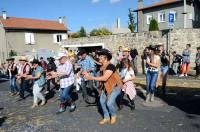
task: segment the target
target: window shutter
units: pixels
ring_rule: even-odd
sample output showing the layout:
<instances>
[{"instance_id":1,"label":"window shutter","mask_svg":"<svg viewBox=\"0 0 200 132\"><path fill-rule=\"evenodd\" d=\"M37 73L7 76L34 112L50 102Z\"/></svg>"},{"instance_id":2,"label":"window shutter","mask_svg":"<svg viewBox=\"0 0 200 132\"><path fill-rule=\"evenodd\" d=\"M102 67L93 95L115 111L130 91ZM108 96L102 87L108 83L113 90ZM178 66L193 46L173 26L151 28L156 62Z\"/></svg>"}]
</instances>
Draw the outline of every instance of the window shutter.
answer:
<instances>
[{"instance_id":1,"label":"window shutter","mask_svg":"<svg viewBox=\"0 0 200 132\"><path fill-rule=\"evenodd\" d=\"M35 44L34 34L32 33L30 33L31 39L31 44Z\"/></svg>"},{"instance_id":2,"label":"window shutter","mask_svg":"<svg viewBox=\"0 0 200 132\"><path fill-rule=\"evenodd\" d=\"M66 40L67 38L66 34L62 34L62 40Z\"/></svg>"},{"instance_id":3,"label":"window shutter","mask_svg":"<svg viewBox=\"0 0 200 132\"><path fill-rule=\"evenodd\" d=\"M25 33L25 44L30 44L30 33Z\"/></svg>"},{"instance_id":4,"label":"window shutter","mask_svg":"<svg viewBox=\"0 0 200 132\"><path fill-rule=\"evenodd\" d=\"M57 34L53 34L53 42L56 43L57 43Z\"/></svg>"}]
</instances>

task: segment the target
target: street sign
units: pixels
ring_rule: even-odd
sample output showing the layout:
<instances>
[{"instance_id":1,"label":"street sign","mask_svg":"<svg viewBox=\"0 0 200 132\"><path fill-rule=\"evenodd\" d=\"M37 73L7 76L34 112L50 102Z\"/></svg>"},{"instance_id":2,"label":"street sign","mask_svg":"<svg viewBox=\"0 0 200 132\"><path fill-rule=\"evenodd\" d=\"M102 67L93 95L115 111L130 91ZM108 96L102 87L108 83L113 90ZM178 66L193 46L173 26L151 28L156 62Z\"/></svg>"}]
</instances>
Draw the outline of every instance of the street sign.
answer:
<instances>
[{"instance_id":1,"label":"street sign","mask_svg":"<svg viewBox=\"0 0 200 132\"><path fill-rule=\"evenodd\" d=\"M175 14L173 13L169 13L168 22L168 24L169 28L173 28L174 24L174 22Z\"/></svg>"}]
</instances>

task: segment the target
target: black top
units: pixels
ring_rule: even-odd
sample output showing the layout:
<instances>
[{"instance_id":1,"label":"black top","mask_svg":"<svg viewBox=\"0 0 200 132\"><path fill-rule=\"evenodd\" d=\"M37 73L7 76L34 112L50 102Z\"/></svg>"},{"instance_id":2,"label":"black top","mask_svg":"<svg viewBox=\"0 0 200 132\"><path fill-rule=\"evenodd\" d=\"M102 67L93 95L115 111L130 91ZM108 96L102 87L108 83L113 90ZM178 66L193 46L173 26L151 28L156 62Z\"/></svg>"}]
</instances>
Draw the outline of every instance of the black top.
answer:
<instances>
[{"instance_id":1,"label":"black top","mask_svg":"<svg viewBox=\"0 0 200 132\"><path fill-rule=\"evenodd\" d=\"M56 64L53 62L49 62L47 65L47 72L56 71Z\"/></svg>"},{"instance_id":2,"label":"black top","mask_svg":"<svg viewBox=\"0 0 200 132\"><path fill-rule=\"evenodd\" d=\"M169 64L169 60L167 58L168 55L164 52L162 52L161 57L161 66L168 66Z\"/></svg>"},{"instance_id":3,"label":"black top","mask_svg":"<svg viewBox=\"0 0 200 132\"><path fill-rule=\"evenodd\" d=\"M114 72L116 71L116 67L112 64L109 64L106 68L106 70L110 70Z\"/></svg>"}]
</instances>

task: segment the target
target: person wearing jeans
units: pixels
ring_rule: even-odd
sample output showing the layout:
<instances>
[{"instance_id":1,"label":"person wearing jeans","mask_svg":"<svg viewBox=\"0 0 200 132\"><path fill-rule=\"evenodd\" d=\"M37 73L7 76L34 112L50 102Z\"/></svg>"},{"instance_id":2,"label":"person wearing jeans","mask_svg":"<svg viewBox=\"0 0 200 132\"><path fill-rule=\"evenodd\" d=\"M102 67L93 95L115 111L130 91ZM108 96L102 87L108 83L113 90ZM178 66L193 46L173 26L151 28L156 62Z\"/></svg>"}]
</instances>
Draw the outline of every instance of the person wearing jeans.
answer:
<instances>
[{"instance_id":1,"label":"person wearing jeans","mask_svg":"<svg viewBox=\"0 0 200 132\"><path fill-rule=\"evenodd\" d=\"M150 102L149 101L153 102L154 100L154 96L156 84L158 76L158 74L160 67L160 56L158 55L156 55L157 50L158 52L158 47L154 45L150 45L149 47L150 53L149 57L148 57L146 62L148 66L146 78L146 102Z\"/></svg>"},{"instance_id":2,"label":"person wearing jeans","mask_svg":"<svg viewBox=\"0 0 200 132\"><path fill-rule=\"evenodd\" d=\"M100 101L101 107L103 111L103 115L105 119L109 119L111 114L111 117L116 117L117 113L116 115L116 110L114 104L115 106L116 99L119 95L121 91L120 87L115 87L112 92L110 96L109 94L108 98L104 91L103 90L100 96ZM108 110L107 108L108 106Z\"/></svg>"},{"instance_id":3,"label":"person wearing jeans","mask_svg":"<svg viewBox=\"0 0 200 132\"><path fill-rule=\"evenodd\" d=\"M57 114L64 112L66 110L66 106L69 105L70 107L70 112L72 112L74 111L76 107L71 98L71 94L70 93L73 87L73 85L75 81L74 75L73 66L68 56L65 52L60 52L56 58L57 59L58 59L60 63L57 68L57 71L55 72L53 71L48 73L46 79L49 80L53 78L59 78L60 84L60 106L58 111Z\"/></svg>"},{"instance_id":4,"label":"person wearing jeans","mask_svg":"<svg viewBox=\"0 0 200 132\"><path fill-rule=\"evenodd\" d=\"M7 69L9 74L10 80L10 91L12 96L16 94L19 94L19 91L17 87L16 82L17 68L15 63L14 62L14 58L9 58L8 60L7 58L8 64L8 69Z\"/></svg>"},{"instance_id":5,"label":"person wearing jeans","mask_svg":"<svg viewBox=\"0 0 200 132\"><path fill-rule=\"evenodd\" d=\"M107 49L102 49L98 52L99 56L99 62L102 63L101 70L101 75L97 77L91 76L88 72L84 72L82 73L87 80L91 80L98 81L101 83L100 88L101 92L100 97L100 101L101 107L103 110L103 115L104 115L103 119L99 121L100 126L101 125L106 124L115 124L117 120L117 116L114 104L118 95L120 95L122 86L123 86L122 82L119 75L116 71L116 67L112 64L111 64L110 60L112 59L112 53Z\"/></svg>"},{"instance_id":6,"label":"person wearing jeans","mask_svg":"<svg viewBox=\"0 0 200 132\"><path fill-rule=\"evenodd\" d=\"M149 93L154 94L155 92L156 83L158 76L158 70L154 69L156 70L150 70L150 68L147 72L146 79L146 88L147 86L146 92L148 96Z\"/></svg>"}]
</instances>

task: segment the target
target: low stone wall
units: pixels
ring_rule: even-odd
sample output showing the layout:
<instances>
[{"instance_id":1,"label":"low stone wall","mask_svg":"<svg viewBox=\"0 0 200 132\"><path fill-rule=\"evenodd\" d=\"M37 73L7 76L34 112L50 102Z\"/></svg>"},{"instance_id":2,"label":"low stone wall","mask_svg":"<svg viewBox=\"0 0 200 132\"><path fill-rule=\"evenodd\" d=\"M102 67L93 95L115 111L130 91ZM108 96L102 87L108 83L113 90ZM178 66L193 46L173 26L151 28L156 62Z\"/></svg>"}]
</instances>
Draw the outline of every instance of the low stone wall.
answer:
<instances>
[{"instance_id":1,"label":"low stone wall","mask_svg":"<svg viewBox=\"0 0 200 132\"><path fill-rule=\"evenodd\" d=\"M196 47L200 45L200 29L176 29L174 30L173 30L169 33L168 31L164 31L146 32L138 33L120 34L107 36L87 37L71 39L66 40L64 43L68 45L73 44L79 44L98 43L104 43L106 47L113 51L113 52L117 51L118 47L120 46L132 48L136 48L139 52L139 56L141 56L142 52L143 52L144 48L150 44L157 44L161 43L164 44L165 48L170 50L171 51L177 51L177 53L182 54L183 48L184 50L186 46L189 42L192 46L192 54L191 58L192 66L195 66L194 62L196 51ZM141 57L138 57L138 64L141 64ZM141 65L138 66L141 67Z\"/></svg>"}]
</instances>

